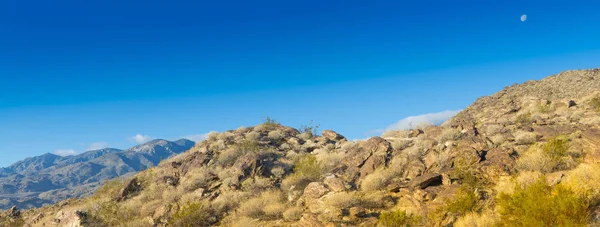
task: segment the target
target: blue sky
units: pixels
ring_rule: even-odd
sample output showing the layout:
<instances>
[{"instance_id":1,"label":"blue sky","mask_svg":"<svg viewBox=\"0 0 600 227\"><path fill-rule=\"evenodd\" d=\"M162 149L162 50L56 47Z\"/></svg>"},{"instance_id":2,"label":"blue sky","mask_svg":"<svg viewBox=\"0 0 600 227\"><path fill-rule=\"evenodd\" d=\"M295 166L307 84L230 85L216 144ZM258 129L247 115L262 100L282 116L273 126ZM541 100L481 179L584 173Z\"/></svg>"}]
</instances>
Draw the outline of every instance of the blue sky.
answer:
<instances>
[{"instance_id":1,"label":"blue sky","mask_svg":"<svg viewBox=\"0 0 600 227\"><path fill-rule=\"evenodd\" d=\"M600 3L593 1L486 0L468 1L230 1L105 1L51 1L9 0L0 2L0 166L5 166L23 158L61 150L78 152L105 146L124 148L137 144L133 136L172 139L259 124L266 115L294 128L313 120L323 128L331 128L354 140L374 135L406 117L465 108L479 96L491 94L510 84L544 77L564 70L597 67L600 59L600 18L596 16ZM529 15L525 22L519 21L522 14Z\"/></svg>"}]
</instances>

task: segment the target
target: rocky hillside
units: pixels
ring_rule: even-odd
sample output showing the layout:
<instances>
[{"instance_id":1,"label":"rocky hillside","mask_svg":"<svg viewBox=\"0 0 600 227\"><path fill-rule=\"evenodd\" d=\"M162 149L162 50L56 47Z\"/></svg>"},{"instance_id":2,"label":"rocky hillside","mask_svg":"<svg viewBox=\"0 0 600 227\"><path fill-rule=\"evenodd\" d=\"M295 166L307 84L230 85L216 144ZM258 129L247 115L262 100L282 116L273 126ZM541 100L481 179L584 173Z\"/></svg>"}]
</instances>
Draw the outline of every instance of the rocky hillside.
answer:
<instances>
[{"instance_id":1,"label":"rocky hillside","mask_svg":"<svg viewBox=\"0 0 600 227\"><path fill-rule=\"evenodd\" d=\"M194 142L187 140L180 140L172 142L164 140L155 140L147 143L133 147L124 151L110 148L90 151L76 155L64 157L48 153L40 156L25 159L5 168L0 168L0 209L7 209L14 206L22 209L41 206L45 204L52 204L68 198L88 195L96 189L98 185L109 179L129 174L158 165L161 159L165 159L188 150L194 146Z\"/></svg>"},{"instance_id":2,"label":"rocky hillside","mask_svg":"<svg viewBox=\"0 0 600 227\"><path fill-rule=\"evenodd\" d=\"M1 216L4 225L58 226L575 226L598 225L600 221L600 84L600 70L567 71L541 80L508 87L496 94L478 99L475 103L441 126L428 126L406 131L391 131L364 141L349 141L335 131L325 130L318 135L313 127L294 129L271 121L252 127L245 127L211 135L188 151L162 162L156 167L143 171L128 179L109 182L90 197L63 201L54 205L23 211L11 208Z\"/></svg>"}]
</instances>

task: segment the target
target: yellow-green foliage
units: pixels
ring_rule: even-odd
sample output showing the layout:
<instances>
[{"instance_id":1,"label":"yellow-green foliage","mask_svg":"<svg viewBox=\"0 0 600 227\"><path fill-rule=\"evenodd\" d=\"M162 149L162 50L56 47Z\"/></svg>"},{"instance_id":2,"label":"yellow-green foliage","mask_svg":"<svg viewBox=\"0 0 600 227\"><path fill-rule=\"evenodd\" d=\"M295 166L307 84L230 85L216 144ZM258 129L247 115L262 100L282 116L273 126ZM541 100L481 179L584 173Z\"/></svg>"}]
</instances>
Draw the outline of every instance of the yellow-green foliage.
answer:
<instances>
[{"instance_id":1,"label":"yellow-green foliage","mask_svg":"<svg viewBox=\"0 0 600 227\"><path fill-rule=\"evenodd\" d=\"M595 96L597 97L592 98L590 102L590 105L595 109L598 111L600 111L600 96Z\"/></svg>"},{"instance_id":2,"label":"yellow-green foliage","mask_svg":"<svg viewBox=\"0 0 600 227\"><path fill-rule=\"evenodd\" d=\"M360 203L359 196L357 192L353 191L354 192L342 192L336 193L324 199L324 201L326 205L341 209L346 209L355 206Z\"/></svg>"},{"instance_id":3,"label":"yellow-green foliage","mask_svg":"<svg viewBox=\"0 0 600 227\"><path fill-rule=\"evenodd\" d=\"M25 222L22 217L13 218L7 217L0 217L0 226L7 227L18 227L25 226Z\"/></svg>"},{"instance_id":4,"label":"yellow-green foliage","mask_svg":"<svg viewBox=\"0 0 600 227\"><path fill-rule=\"evenodd\" d=\"M118 197L121 190L125 185L124 186L124 181L120 179L116 179L105 182L94 194L94 198L100 198L105 197L114 198Z\"/></svg>"},{"instance_id":5,"label":"yellow-green foliage","mask_svg":"<svg viewBox=\"0 0 600 227\"><path fill-rule=\"evenodd\" d=\"M267 191L263 192L260 196L250 199L242 203L238 209L238 213L244 216L252 218L257 218L263 220L270 220L282 218L283 212L285 211L286 207L284 203L283 194L279 191L274 190L272 191Z\"/></svg>"},{"instance_id":6,"label":"yellow-green foliage","mask_svg":"<svg viewBox=\"0 0 600 227\"><path fill-rule=\"evenodd\" d=\"M498 221L498 215L492 210L487 210L487 211L479 213L472 212L458 218L457 220L454 224L455 227L488 227L495 226L497 221Z\"/></svg>"},{"instance_id":7,"label":"yellow-green foliage","mask_svg":"<svg viewBox=\"0 0 600 227\"><path fill-rule=\"evenodd\" d=\"M99 222L105 226L126 226L128 221L137 218L137 214L133 211L120 206L116 201L112 200L107 200L109 201L99 202L92 207L90 211L91 220L96 220L93 222Z\"/></svg>"},{"instance_id":8,"label":"yellow-green foliage","mask_svg":"<svg viewBox=\"0 0 600 227\"><path fill-rule=\"evenodd\" d=\"M532 123L532 115L529 111L528 113L521 114L517 116L516 121L519 125L528 125Z\"/></svg>"},{"instance_id":9,"label":"yellow-green foliage","mask_svg":"<svg viewBox=\"0 0 600 227\"><path fill-rule=\"evenodd\" d=\"M564 137L556 137L547 141L542 148L544 152L554 159L559 159L567 155L567 154L569 147L568 143L568 139Z\"/></svg>"},{"instance_id":10,"label":"yellow-green foliage","mask_svg":"<svg viewBox=\"0 0 600 227\"><path fill-rule=\"evenodd\" d=\"M271 130L277 128L280 124L275 120L269 117L267 117L266 116L265 121L262 125L266 130Z\"/></svg>"},{"instance_id":11,"label":"yellow-green foliage","mask_svg":"<svg viewBox=\"0 0 600 227\"><path fill-rule=\"evenodd\" d=\"M512 194L501 193L498 197L496 203L501 217L498 226L585 226L588 219L588 207L587 203L576 195L573 191L566 187L559 185L553 188L547 185L543 178L536 182L525 186L516 186Z\"/></svg>"},{"instance_id":12,"label":"yellow-green foliage","mask_svg":"<svg viewBox=\"0 0 600 227\"><path fill-rule=\"evenodd\" d=\"M289 208L283 212L283 216L284 220L289 221L296 221L301 219L303 212L303 208L301 207L294 206Z\"/></svg>"},{"instance_id":13,"label":"yellow-green foliage","mask_svg":"<svg viewBox=\"0 0 600 227\"><path fill-rule=\"evenodd\" d=\"M411 214L407 214L405 211L401 210L396 210L398 211L392 211L384 212L379 215L378 224L378 226L385 227L398 227L403 226L407 227L416 226L419 224L419 220L420 218L416 216Z\"/></svg>"},{"instance_id":14,"label":"yellow-green foliage","mask_svg":"<svg viewBox=\"0 0 600 227\"><path fill-rule=\"evenodd\" d=\"M596 164L581 164L576 168L569 172L565 179L560 183L569 187L575 193L580 197L583 198L591 203L595 203L600 200L600 165Z\"/></svg>"},{"instance_id":15,"label":"yellow-green foliage","mask_svg":"<svg viewBox=\"0 0 600 227\"><path fill-rule=\"evenodd\" d=\"M443 210L450 213L459 215L460 216L470 212L477 212L482 207L479 203L480 197L471 187L465 186L461 186L455 196L454 195L452 200L448 200Z\"/></svg>"},{"instance_id":16,"label":"yellow-green foliage","mask_svg":"<svg viewBox=\"0 0 600 227\"><path fill-rule=\"evenodd\" d=\"M538 111L541 113L549 113L553 110L552 107L551 103L549 100L547 103L541 104L538 106Z\"/></svg>"},{"instance_id":17,"label":"yellow-green foliage","mask_svg":"<svg viewBox=\"0 0 600 227\"><path fill-rule=\"evenodd\" d=\"M204 226L210 226L216 219L212 218L214 215L211 209L204 203L200 202L194 203L188 203L184 205L175 213L170 217L169 222L169 226L183 227Z\"/></svg>"},{"instance_id":18,"label":"yellow-green foliage","mask_svg":"<svg viewBox=\"0 0 600 227\"><path fill-rule=\"evenodd\" d=\"M579 163L577 155L571 156L569 152L569 142L567 137L559 136L549 140L541 146L537 145L532 145L522 157L517 162L518 169L529 171L539 171L545 173L572 168L574 166Z\"/></svg>"},{"instance_id":19,"label":"yellow-green foliage","mask_svg":"<svg viewBox=\"0 0 600 227\"><path fill-rule=\"evenodd\" d=\"M313 155L304 155L297 158L294 163L293 173L286 178L282 183L285 188L289 188L293 186L297 189L302 190L308 183L316 181L320 179L323 171L321 163L317 161L316 157Z\"/></svg>"}]
</instances>

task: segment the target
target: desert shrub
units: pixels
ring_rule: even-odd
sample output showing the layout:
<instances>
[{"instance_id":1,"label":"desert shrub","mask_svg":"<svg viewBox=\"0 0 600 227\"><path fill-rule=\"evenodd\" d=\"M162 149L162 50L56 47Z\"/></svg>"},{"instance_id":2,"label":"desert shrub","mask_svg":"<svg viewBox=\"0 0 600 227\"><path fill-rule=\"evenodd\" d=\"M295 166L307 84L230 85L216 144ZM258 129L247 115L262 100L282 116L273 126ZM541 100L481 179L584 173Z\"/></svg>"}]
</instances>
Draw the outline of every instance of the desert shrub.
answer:
<instances>
[{"instance_id":1,"label":"desert shrub","mask_svg":"<svg viewBox=\"0 0 600 227\"><path fill-rule=\"evenodd\" d=\"M499 226L585 226L588 220L588 206L584 200L576 196L575 193L566 187L558 185L553 188L547 185L543 178L534 183L524 186L517 185L511 195L503 193L499 195L496 202L500 216Z\"/></svg>"},{"instance_id":2,"label":"desert shrub","mask_svg":"<svg viewBox=\"0 0 600 227\"><path fill-rule=\"evenodd\" d=\"M559 159L567 155L567 153L569 149L569 142L567 138L566 137L558 136L560 137L556 137L549 140L544 144L542 148L544 152L554 159Z\"/></svg>"},{"instance_id":3,"label":"desert shrub","mask_svg":"<svg viewBox=\"0 0 600 227\"><path fill-rule=\"evenodd\" d=\"M245 136L244 136L246 140L253 141L258 141L260 137L260 133L258 132L253 131L246 133Z\"/></svg>"},{"instance_id":4,"label":"desert shrub","mask_svg":"<svg viewBox=\"0 0 600 227\"><path fill-rule=\"evenodd\" d=\"M455 227L486 227L495 226L497 221L498 221L498 215L492 210L488 210L480 213L476 213L472 212L458 218L456 222L454 224Z\"/></svg>"},{"instance_id":5,"label":"desert shrub","mask_svg":"<svg viewBox=\"0 0 600 227\"><path fill-rule=\"evenodd\" d=\"M580 164L576 169L571 170L567 176L560 183L570 188L575 194L584 199L592 204L598 203L600 200L600 165L596 164Z\"/></svg>"},{"instance_id":6,"label":"desert shrub","mask_svg":"<svg viewBox=\"0 0 600 227\"><path fill-rule=\"evenodd\" d=\"M316 159L320 164L321 162L322 172L326 173L331 171L342 163L342 160L346 157L346 153L342 152L328 151L323 151L325 152L320 152L315 155Z\"/></svg>"},{"instance_id":7,"label":"desert shrub","mask_svg":"<svg viewBox=\"0 0 600 227\"><path fill-rule=\"evenodd\" d=\"M271 179L267 178L259 177L255 177L253 178L248 178L241 183L242 187L244 191L252 192L255 193L259 193L274 186L274 183Z\"/></svg>"},{"instance_id":8,"label":"desert shrub","mask_svg":"<svg viewBox=\"0 0 600 227\"><path fill-rule=\"evenodd\" d=\"M386 168L381 168L376 170L372 173L368 175L361 181L360 185L360 189L363 191L374 191L382 189L387 186L387 185L392 178L394 173L393 171Z\"/></svg>"},{"instance_id":9,"label":"desert shrub","mask_svg":"<svg viewBox=\"0 0 600 227\"><path fill-rule=\"evenodd\" d=\"M214 213L205 202L196 202L194 203L188 203L184 205L175 213L171 216L168 222L169 226L185 227L200 226L209 226L213 224L217 220L214 217Z\"/></svg>"},{"instance_id":10,"label":"desert shrub","mask_svg":"<svg viewBox=\"0 0 600 227\"><path fill-rule=\"evenodd\" d=\"M318 135L318 127L319 129L320 125L314 125L314 121L313 123L312 119L308 125L301 125L298 130L299 130L300 133L304 135L305 139L309 139L316 135Z\"/></svg>"},{"instance_id":11,"label":"desert shrub","mask_svg":"<svg viewBox=\"0 0 600 227\"><path fill-rule=\"evenodd\" d=\"M217 198L212 201L211 206L217 213L221 213L228 212L228 211L236 209L239 205L240 204L250 198L252 194L248 192L238 191L226 191L222 193L217 197Z\"/></svg>"},{"instance_id":12,"label":"desert shrub","mask_svg":"<svg viewBox=\"0 0 600 227\"><path fill-rule=\"evenodd\" d=\"M597 96L591 99L590 101L590 105L596 110L600 112L600 95L597 95Z\"/></svg>"},{"instance_id":13,"label":"desert shrub","mask_svg":"<svg viewBox=\"0 0 600 227\"><path fill-rule=\"evenodd\" d=\"M224 166L229 166L233 164L240 156L244 154L243 150L236 146L232 146L224 150L219 154L218 155L217 160L220 161L218 162Z\"/></svg>"},{"instance_id":14,"label":"desert shrub","mask_svg":"<svg viewBox=\"0 0 600 227\"><path fill-rule=\"evenodd\" d=\"M474 191L472 187L466 186L461 186L458 191L453 197L453 199L449 200L444 207L444 211L461 216L470 212L478 212L482 208L479 202L481 199L480 195Z\"/></svg>"},{"instance_id":15,"label":"desert shrub","mask_svg":"<svg viewBox=\"0 0 600 227\"><path fill-rule=\"evenodd\" d=\"M25 220L21 217L12 218L7 216L0 216L0 226L9 227L20 227L25 226Z\"/></svg>"},{"instance_id":16,"label":"desert shrub","mask_svg":"<svg viewBox=\"0 0 600 227\"><path fill-rule=\"evenodd\" d=\"M235 143L233 147L235 147L239 150L240 150L242 154L244 153L253 152L257 152L261 150L261 147L257 140L244 139L246 140L242 140Z\"/></svg>"},{"instance_id":17,"label":"desert shrub","mask_svg":"<svg viewBox=\"0 0 600 227\"><path fill-rule=\"evenodd\" d=\"M515 133L515 142L519 145L526 145L531 144L537 141L537 134L532 132L518 131L516 132Z\"/></svg>"},{"instance_id":18,"label":"desert shrub","mask_svg":"<svg viewBox=\"0 0 600 227\"><path fill-rule=\"evenodd\" d=\"M517 167L522 170L534 171L538 171L546 173L558 170L562 170L571 168L575 166L579 163L578 157L572 157L574 156L578 156L578 154L569 154L569 147L570 149L568 138L564 136L559 136L549 140L541 146L531 146L524 155L517 160Z\"/></svg>"},{"instance_id":19,"label":"desert shrub","mask_svg":"<svg viewBox=\"0 0 600 227\"><path fill-rule=\"evenodd\" d=\"M522 171L537 171L545 173L552 172L556 164L552 162L552 158L541 149L537 146L531 146L517 161L517 168Z\"/></svg>"},{"instance_id":20,"label":"desert shrub","mask_svg":"<svg viewBox=\"0 0 600 227\"><path fill-rule=\"evenodd\" d=\"M279 191L274 190L272 191L267 191L263 192L260 196L250 199L242 203L238 209L238 213L245 217L255 218L263 220L273 220L282 217L283 213L286 208L283 202L283 194Z\"/></svg>"},{"instance_id":21,"label":"desert shrub","mask_svg":"<svg viewBox=\"0 0 600 227\"><path fill-rule=\"evenodd\" d=\"M387 206L395 204L394 203L392 197L388 195L386 191L376 191L372 192L368 192L359 194L359 200L360 206L365 208L372 209L383 208Z\"/></svg>"},{"instance_id":22,"label":"desert shrub","mask_svg":"<svg viewBox=\"0 0 600 227\"><path fill-rule=\"evenodd\" d=\"M501 133L504 128L503 126L498 124L493 124L495 125L488 125L486 128L485 132L487 136L492 136Z\"/></svg>"},{"instance_id":23,"label":"desert shrub","mask_svg":"<svg viewBox=\"0 0 600 227\"><path fill-rule=\"evenodd\" d=\"M530 125L532 122L532 114L530 112L522 114L518 115L517 114L516 122L518 125L522 125L522 126L526 125Z\"/></svg>"},{"instance_id":24,"label":"desert shrub","mask_svg":"<svg viewBox=\"0 0 600 227\"><path fill-rule=\"evenodd\" d=\"M460 139L461 135L461 131L456 128L445 128L442 132L440 136L438 138L438 143L441 144L445 143L447 141L451 141Z\"/></svg>"},{"instance_id":25,"label":"desert shrub","mask_svg":"<svg viewBox=\"0 0 600 227\"><path fill-rule=\"evenodd\" d=\"M277 142L284 138L284 134L279 130L273 130L268 133L267 136L271 141L273 141Z\"/></svg>"},{"instance_id":26,"label":"desert shrub","mask_svg":"<svg viewBox=\"0 0 600 227\"><path fill-rule=\"evenodd\" d=\"M314 155L302 155L297 158L294 162L293 173L287 177L282 183L285 188L289 188L295 186L296 189L301 190L310 182L318 181L321 177L323 170L321 163L318 161Z\"/></svg>"},{"instance_id":27,"label":"desert shrub","mask_svg":"<svg viewBox=\"0 0 600 227\"><path fill-rule=\"evenodd\" d=\"M100 223L106 226L122 226L126 225L127 221L133 219L137 216L134 211L125 208L120 206L115 200L111 200L101 202L99 201L90 208L90 213L91 219L95 220Z\"/></svg>"},{"instance_id":28,"label":"desert shrub","mask_svg":"<svg viewBox=\"0 0 600 227\"><path fill-rule=\"evenodd\" d=\"M284 220L289 221L295 221L300 220L304 211L303 212L303 208L301 207L294 206L289 208L283 212L283 216Z\"/></svg>"},{"instance_id":29,"label":"desert shrub","mask_svg":"<svg viewBox=\"0 0 600 227\"><path fill-rule=\"evenodd\" d=\"M552 112L553 109L550 101L545 102L547 103L542 103L537 106L538 112L543 113L548 113Z\"/></svg>"},{"instance_id":30,"label":"desert shrub","mask_svg":"<svg viewBox=\"0 0 600 227\"><path fill-rule=\"evenodd\" d=\"M154 201L149 201L141 205L143 206L139 207L141 217L142 216L151 216L155 213L156 209L160 207L164 203L160 200L152 200Z\"/></svg>"},{"instance_id":31,"label":"desert shrub","mask_svg":"<svg viewBox=\"0 0 600 227\"><path fill-rule=\"evenodd\" d=\"M107 181L106 181L100 188L96 190L93 197L96 198L104 198L102 197L116 198L120 196L121 189L125 186L124 181L121 179L115 179Z\"/></svg>"},{"instance_id":32,"label":"desert shrub","mask_svg":"<svg viewBox=\"0 0 600 227\"><path fill-rule=\"evenodd\" d=\"M359 196L356 192L339 192L325 198L324 201L325 205L330 206L341 209L346 209L355 206L360 203Z\"/></svg>"},{"instance_id":33,"label":"desert shrub","mask_svg":"<svg viewBox=\"0 0 600 227\"><path fill-rule=\"evenodd\" d=\"M396 210L398 211L390 211L384 212L379 215L378 222L378 226L385 227L391 227L406 226L404 227L418 226L419 224L419 217L411 214L405 213L407 212L400 210Z\"/></svg>"},{"instance_id":34,"label":"desert shrub","mask_svg":"<svg viewBox=\"0 0 600 227\"><path fill-rule=\"evenodd\" d=\"M185 175L181 181L181 183L180 187L181 187L187 191L193 191L199 188L204 188L208 187L210 182L214 179L216 178L216 177L209 168L205 167L201 167L199 168L195 168L190 171Z\"/></svg>"},{"instance_id":35,"label":"desert shrub","mask_svg":"<svg viewBox=\"0 0 600 227\"><path fill-rule=\"evenodd\" d=\"M261 125L260 126L264 129L269 131L277 128L277 127L281 125L275 120L269 117L266 117L264 123Z\"/></svg>"},{"instance_id":36,"label":"desert shrub","mask_svg":"<svg viewBox=\"0 0 600 227\"><path fill-rule=\"evenodd\" d=\"M412 140L399 138L394 138L396 139L389 139L389 140L391 143L393 149L396 150L402 150L406 149L412 145Z\"/></svg>"},{"instance_id":37,"label":"desert shrub","mask_svg":"<svg viewBox=\"0 0 600 227\"><path fill-rule=\"evenodd\" d=\"M501 134L496 134L494 135L489 137L490 139L494 144L499 145L507 141L507 139L505 135Z\"/></svg>"}]
</instances>

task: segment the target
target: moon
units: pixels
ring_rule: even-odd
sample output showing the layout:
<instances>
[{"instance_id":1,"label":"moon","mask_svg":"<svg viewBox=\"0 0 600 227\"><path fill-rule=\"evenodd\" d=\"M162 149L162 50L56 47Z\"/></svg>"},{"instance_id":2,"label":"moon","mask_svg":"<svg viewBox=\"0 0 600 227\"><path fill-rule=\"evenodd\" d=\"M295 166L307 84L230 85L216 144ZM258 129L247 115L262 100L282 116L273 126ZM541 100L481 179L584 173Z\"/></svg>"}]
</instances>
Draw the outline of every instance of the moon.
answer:
<instances>
[{"instance_id":1,"label":"moon","mask_svg":"<svg viewBox=\"0 0 600 227\"><path fill-rule=\"evenodd\" d=\"M524 22L527 20L527 16L528 15L525 14L521 15L520 19L523 23Z\"/></svg>"}]
</instances>

